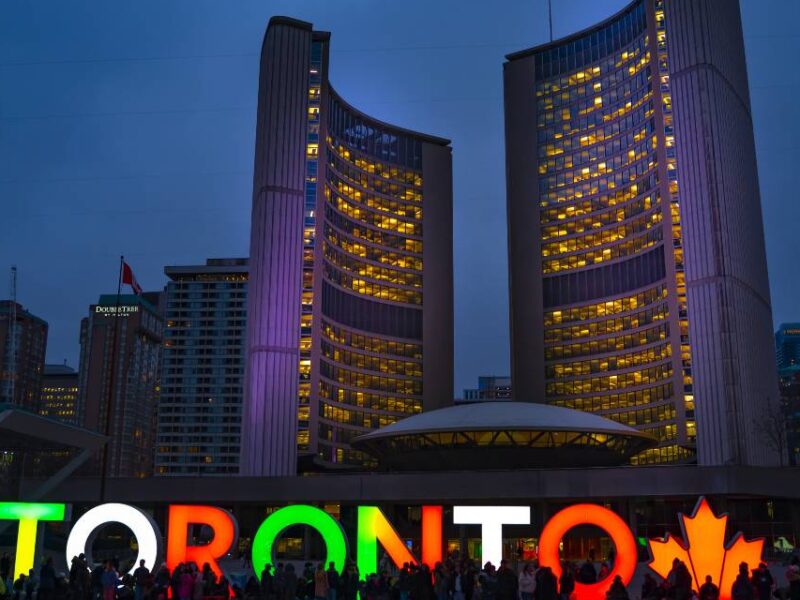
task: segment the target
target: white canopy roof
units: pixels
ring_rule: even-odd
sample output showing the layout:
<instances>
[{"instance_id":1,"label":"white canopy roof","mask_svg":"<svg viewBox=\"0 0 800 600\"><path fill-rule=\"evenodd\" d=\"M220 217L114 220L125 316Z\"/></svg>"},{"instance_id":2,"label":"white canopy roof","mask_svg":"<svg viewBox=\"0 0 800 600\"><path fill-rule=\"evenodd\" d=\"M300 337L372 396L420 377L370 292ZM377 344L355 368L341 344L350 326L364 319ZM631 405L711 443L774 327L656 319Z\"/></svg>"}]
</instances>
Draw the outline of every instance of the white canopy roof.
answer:
<instances>
[{"instance_id":1,"label":"white canopy roof","mask_svg":"<svg viewBox=\"0 0 800 600\"><path fill-rule=\"evenodd\" d=\"M649 435L622 424L594 414L540 403L493 401L464 404L426 412L403 419L395 423L359 437L360 441L404 435L448 431L480 431L511 430L560 431L598 433L645 437L650 439Z\"/></svg>"}]
</instances>

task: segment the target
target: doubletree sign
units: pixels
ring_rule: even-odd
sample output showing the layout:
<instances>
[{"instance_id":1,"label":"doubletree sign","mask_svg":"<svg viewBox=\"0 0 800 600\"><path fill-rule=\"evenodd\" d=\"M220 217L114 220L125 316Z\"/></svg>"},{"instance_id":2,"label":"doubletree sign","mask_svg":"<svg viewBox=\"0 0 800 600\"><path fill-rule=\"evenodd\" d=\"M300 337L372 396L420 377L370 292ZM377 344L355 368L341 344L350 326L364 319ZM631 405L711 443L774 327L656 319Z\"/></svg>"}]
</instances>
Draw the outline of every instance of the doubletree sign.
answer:
<instances>
[{"instance_id":1,"label":"doubletree sign","mask_svg":"<svg viewBox=\"0 0 800 600\"><path fill-rule=\"evenodd\" d=\"M669 574L674 558L683 561L692 573L694 589L698 591L707 574L719 586L721 600L729 600L739 564L745 562L754 567L761 559L764 540L746 541L740 532L725 544L727 516L716 517L705 499L701 497L692 516L678 515L682 530L682 540L668 536L648 541L651 555L649 567L664 578ZM637 565L637 551L633 533L623 519L610 510L596 504L576 504L559 511L544 525L539 538L539 563L550 568L558 578L561 573L560 545L568 530L580 525L595 525L606 532L616 548L614 566L608 577L594 584L575 583L578 600L603 600L615 577L619 575L625 584L629 584ZM232 514L218 507L191 505L169 505L166 544L166 563L171 570L181 562L208 563L219 576L222 572L217 561L231 550L238 536L238 524ZM426 506L422 508L421 556L414 557L379 507L358 506L355 559L362 578L376 571L379 544L398 568L405 563L424 563L431 566L443 560L443 506ZM340 571L348 556L349 547L346 533L339 522L321 509L308 505L289 505L270 514L256 530L252 544L252 566L259 574L267 563L274 564L276 541L286 529L299 525L311 527L319 533L326 546L326 563L333 562ZM142 559L151 570L162 555L162 536L157 525L147 513L128 504L108 503L91 508L74 523L67 540L65 557L68 565L72 557L84 552L92 563L92 542L99 530L110 523L120 523L130 529L137 542L138 552L134 566ZM498 564L502 556L502 525L530 525L530 506L454 506L453 524L481 525L481 563L488 561ZM68 506L64 504L28 503L0 503L0 519L19 521L15 566L15 578L33 568L39 522L69 520ZM189 544L188 532L191 525L207 525L213 532L212 542L202 545Z\"/></svg>"},{"instance_id":2,"label":"doubletree sign","mask_svg":"<svg viewBox=\"0 0 800 600\"><path fill-rule=\"evenodd\" d=\"M127 317L134 313L139 312L139 306L135 305L115 305L111 306L105 305L95 305L95 313L113 317Z\"/></svg>"}]
</instances>

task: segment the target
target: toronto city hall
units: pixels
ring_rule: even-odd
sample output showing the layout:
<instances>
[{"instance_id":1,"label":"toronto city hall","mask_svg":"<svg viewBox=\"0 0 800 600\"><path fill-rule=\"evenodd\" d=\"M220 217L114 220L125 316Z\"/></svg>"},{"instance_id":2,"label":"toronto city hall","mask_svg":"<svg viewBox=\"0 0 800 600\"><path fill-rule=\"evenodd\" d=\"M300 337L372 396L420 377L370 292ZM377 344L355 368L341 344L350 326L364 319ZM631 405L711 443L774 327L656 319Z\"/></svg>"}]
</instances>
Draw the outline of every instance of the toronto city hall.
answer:
<instances>
[{"instance_id":1,"label":"toronto city hall","mask_svg":"<svg viewBox=\"0 0 800 600\"><path fill-rule=\"evenodd\" d=\"M5 314L27 322L27 369L1 356L0 388L14 406L0 405L0 493L53 508L46 541L64 541L65 501L80 519L98 502L134 503L141 528L199 541L210 514L235 539L241 524L240 555L290 559L318 558L329 541L356 533L358 561L372 570L379 540L396 564L443 552L422 540L436 538L449 554L475 559L538 558L541 526L567 509L612 511L630 545L625 558L642 561L657 542L687 556L685 520L692 511L715 532L742 531L713 556L731 552L730 564L761 559L759 542L778 554L800 546L800 476L783 461L799 454L800 411L772 437L764 429L787 406L798 407L797 326L788 323L779 332L781 387L776 359L761 206L740 11L731 0L635 0L615 15L579 33L507 55L496 70L503 73L511 376L482 377L474 398L454 403L453 162L459 151L446 139L384 123L361 112L335 90L328 78L332 34L283 15L270 18L261 47L249 256L165 268L170 284L152 297L123 296L132 310L120 312L119 296L103 295L82 328L84 347L78 397L46 383L48 403L69 403L69 425L29 411L45 355L46 323L7 303L0 307L0 348L17 347ZM558 537L564 560L585 560L593 548L611 557L612 536L568 523ZM72 461L48 480L40 457L24 459L25 452ZM485 539L480 510L491 513L500 532L491 546ZM107 443L113 469L89 472ZM23 390L1 379L12 371L28 373ZM297 529L327 523L325 542ZM277 520L268 545L256 533ZM287 508L298 518L283 523Z\"/></svg>"}]
</instances>

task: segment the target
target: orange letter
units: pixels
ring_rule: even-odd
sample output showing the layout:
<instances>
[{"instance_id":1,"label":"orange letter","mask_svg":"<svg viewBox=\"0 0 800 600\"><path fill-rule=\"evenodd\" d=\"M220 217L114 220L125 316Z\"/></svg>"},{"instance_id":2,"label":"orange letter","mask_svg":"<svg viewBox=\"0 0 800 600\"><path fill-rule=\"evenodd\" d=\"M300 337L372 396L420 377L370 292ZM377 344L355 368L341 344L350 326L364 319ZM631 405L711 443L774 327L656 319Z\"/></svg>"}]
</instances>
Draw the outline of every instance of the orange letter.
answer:
<instances>
[{"instance_id":1,"label":"orange letter","mask_svg":"<svg viewBox=\"0 0 800 600\"><path fill-rule=\"evenodd\" d=\"M427 565L432 571L436 563L442 562L442 506L422 506L422 563Z\"/></svg>"},{"instance_id":2,"label":"orange letter","mask_svg":"<svg viewBox=\"0 0 800 600\"><path fill-rule=\"evenodd\" d=\"M218 578L223 574L216 560L228 553L238 536L237 525L233 516L228 512L219 508L209 506L169 505L167 552L167 566L172 572L179 563L195 562L200 570L205 563L209 564ZM188 545L188 528L193 524L209 526L213 531L213 538L208 545Z\"/></svg>"},{"instance_id":3,"label":"orange letter","mask_svg":"<svg viewBox=\"0 0 800 600\"><path fill-rule=\"evenodd\" d=\"M604 600L614 578L619 575L625 585L629 583L634 573L637 563L637 550L633 535L626 523L616 514L602 506L591 504L577 504L562 510L549 520L541 534L539 552L540 565L550 567L558 580L562 573L559 553L559 545L564 535L573 527L583 524L590 524L599 527L608 533L616 548L616 557L612 570L606 578L594 584L575 583L575 590L578 600Z\"/></svg>"}]
</instances>

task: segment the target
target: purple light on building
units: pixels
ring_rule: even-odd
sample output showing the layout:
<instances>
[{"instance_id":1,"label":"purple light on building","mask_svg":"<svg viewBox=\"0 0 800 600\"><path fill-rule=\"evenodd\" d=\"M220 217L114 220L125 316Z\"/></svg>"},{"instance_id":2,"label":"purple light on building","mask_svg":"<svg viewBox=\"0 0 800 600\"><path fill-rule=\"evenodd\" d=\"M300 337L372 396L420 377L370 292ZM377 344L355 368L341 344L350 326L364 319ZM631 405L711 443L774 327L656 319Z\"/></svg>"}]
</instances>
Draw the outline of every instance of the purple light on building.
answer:
<instances>
[{"instance_id":1,"label":"purple light on building","mask_svg":"<svg viewBox=\"0 0 800 600\"><path fill-rule=\"evenodd\" d=\"M450 141L388 125L362 114L341 99L327 82L329 33L312 31L311 24L278 16L269 23L262 48L252 215L247 354L242 442L242 473L248 475L293 475L299 469L357 466L371 460L348 445L351 438L423 410L452 403L452 206Z\"/></svg>"}]
</instances>

